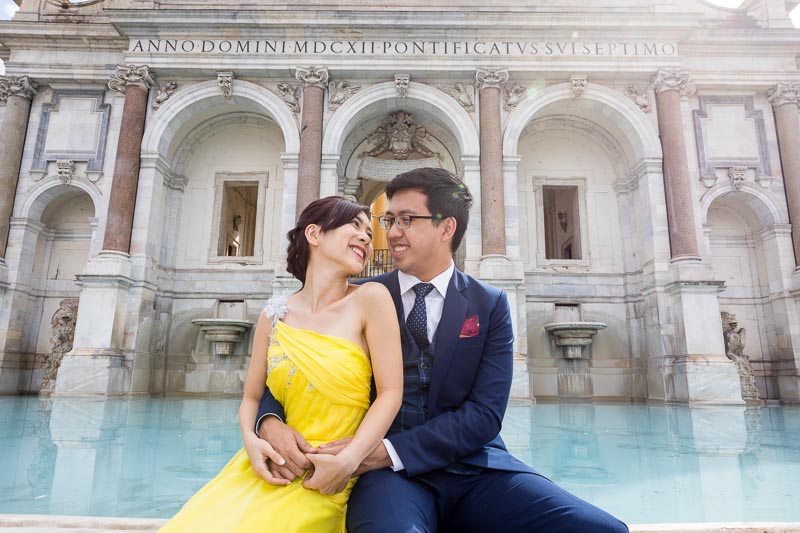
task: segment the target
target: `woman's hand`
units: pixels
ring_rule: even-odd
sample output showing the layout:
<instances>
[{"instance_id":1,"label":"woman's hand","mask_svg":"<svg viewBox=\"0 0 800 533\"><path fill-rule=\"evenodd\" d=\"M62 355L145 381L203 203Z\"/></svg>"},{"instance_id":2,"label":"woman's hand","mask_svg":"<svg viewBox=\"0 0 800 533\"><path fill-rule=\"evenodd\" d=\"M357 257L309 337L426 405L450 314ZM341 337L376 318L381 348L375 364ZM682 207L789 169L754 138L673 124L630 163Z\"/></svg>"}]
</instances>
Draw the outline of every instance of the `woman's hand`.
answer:
<instances>
[{"instance_id":1,"label":"woman's hand","mask_svg":"<svg viewBox=\"0 0 800 533\"><path fill-rule=\"evenodd\" d=\"M307 475L303 483L304 488L318 490L321 494L328 495L332 495L343 491L346 487L353 473L358 465L352 464L341 455L335 455L319 453L305 455L314 466L309 475Z\"/></svg>"},{"instance_id":2,"label":"woman's hand","mask_svg":"<svg viewBox=\"0 0 800 533\"><path fill-rule=\"evenodd\" d=\"M244 446L252 467L257 476L260 477L272 485L289 485L291 481L280 477L274 476L266 464L268 459L279 465L285 464L283 457L277 452L273 448L268 442L260 438L257 435L253 434L244 438Z\"/></svg>"}]
</instances>

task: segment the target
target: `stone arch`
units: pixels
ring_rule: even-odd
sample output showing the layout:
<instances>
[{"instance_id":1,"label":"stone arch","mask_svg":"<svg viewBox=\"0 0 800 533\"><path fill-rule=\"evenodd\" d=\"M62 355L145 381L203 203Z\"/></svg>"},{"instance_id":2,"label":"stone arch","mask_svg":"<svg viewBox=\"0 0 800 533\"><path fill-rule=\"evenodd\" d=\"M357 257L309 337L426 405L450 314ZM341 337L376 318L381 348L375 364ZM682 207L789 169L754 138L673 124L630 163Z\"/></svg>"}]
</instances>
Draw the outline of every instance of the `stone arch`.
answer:
<instances>
[{"instance_id":1,"label":"stone arch","mask_svg":"<svg viewBox=\"0 0 800 533\"><path fill-rule=\"evenodd\" d=\"M409 82L407 99L412 102L413 108L425 110L451 129L459 144L461 155L477 155L481 152L478 134L472 118L454 99L438 89L422 83ZM324 132L322 154L339 154L345 140L353 128L361 122L366 116L377 108L384 108L388 111L397 97L397 90L393 82L384 82L361 91L345 102L333 115L326 126Z\"/></svg>"},{"instance_id":2,"label":"stone arch","mask_svg":"<svg viewBox=\"0 0 800 533\"><path fill-rule=\"evenodd\" d=\"M632 162L627 159L624 149L616 138L603 128L593 121L577 116L559 114L533 118L520 135L519 141L523 141L526 137L543 132L562 131L577 131L581 134L596 141L606 152L615 168L623 175L629 171Z\"/></svg>"},{"instance_id":3,"label":"stone arch","mask_svg":"<svg viewBox=\"0 0 800 533\"><path fill-rule=\"evenodd\" d=\"M632 153L628 154L631 161L636 162L644 158L662 158L662 152L658 134L643 112L632 102L621 93L598 84L589 84L581 99L585 102L599 104L607 109L600 111L592 109L591 114L603 115L608 119L598 126L608 129L610 134L623 146L627 144ZM563 83L545 88L534 97L524 101L507 117L503 137L503 156L518 156L517 150L520 137L527 126L536 116L549 107L563 101L573 100L573 92L571 84Z\"/></svg>"},{"instance_id":4,"label":"stone arch","mask_svg":"<svg viewBox=\"0 0 800 533\"><path fill-rule=\"evenodd\" d=\"M208 119L209 104L216 100L220 110L214 116L236 111L236 107L229 104L223 99L217 81L213 80L188 87L178 92L157 111L143 136L142 154L157 154L168 159L174 143L181 140L179 133L193 122L195 116L201 116L200 122ZM235 104L241 103L251 110L259 111L269 116L280 128L283 133L285 142L285 152L290 154L299 152L299 128L295 117L284 102L278 96L267 89L251 82L235 80L232 89L232 99Z\"/></svg>"},{"instance_id":5,"label":"stone arch","mask_svg":"<svg viewBox=\"0 0 800 533\"><path fill-rule=\"evenodd\" d=\"M54 177L40 182L33 188L19 205L19 211L14 215L18 217L39 220L47 207L55 199L63 194L65 185L60 179ZM101 194L98 188L93 184L80 180L74 180L66 187L79 190L87 194L91 199L94 207L95 217L98 217L101 212Z\"/></svg>"},{"instance_id":6,"label":"stone arch","mask_svg":"<svg viewBox=\"0 0 800 533\"><path fill-rule=\"evenodd\" d=\"M769 227L779 224L789 224L788 213L761 187L751 183L744 183L738 192L733 190L729 182L724 182L709 189L701 198L702 225L706 225L708 221L708 214L715 201L732 194L757 217L763 227Z\"/></svg>"},{"instance_id":7,"label":"stone arch","mask_svg":"<svg viewBox=\"0 0 800 533\"><path fill-rule=\"evenodd\" d=\"M268 117L250 112L231 112L208 119L202 123L194 130L188 133L178 144L171 165L171 171L179 175L183 175L187 164L197 147L218 133L226 128L233 126L256 127L274 127L275 123Z\"/></svg>"}]
</instances>

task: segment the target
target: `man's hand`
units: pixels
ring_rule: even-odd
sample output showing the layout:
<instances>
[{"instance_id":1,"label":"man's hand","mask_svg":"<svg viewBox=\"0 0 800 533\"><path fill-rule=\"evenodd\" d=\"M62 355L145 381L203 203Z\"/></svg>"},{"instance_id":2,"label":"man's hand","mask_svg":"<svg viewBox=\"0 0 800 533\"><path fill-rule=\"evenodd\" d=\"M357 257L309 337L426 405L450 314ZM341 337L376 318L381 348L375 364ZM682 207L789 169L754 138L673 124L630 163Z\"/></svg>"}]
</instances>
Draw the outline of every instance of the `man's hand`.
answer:
<instances>
[{"instance_id":1,"label":"man's hand","mask_svg":"<svg viewBox=\"0 0 800 533\"><path fill-rule=\"evenodd\" d=\"M290 482L296 478L302 476L311 466L311 462L306 458L305 453L316 453L316 449L311 446L302 435L293 428L287 425L275 416L268 416L261 424L259 430L259 437L270 444L275 451L286 461L282 464L276 460L271 461L268 469L271 477L286 480Z\"/></svg>"},{"instance_id":2,"label":"man's hand","mask_svg":"<svg viewBox=\"0 0 800 533\"><path fill-rule=\"evenodd\" d=\"M370 471L393 466L391 459L383 443L381 441L376 447L362 462L354 472L353 476L361 475ZM336 455L343 450L352 439L349 437L326 443L318 447L319 453L323 453Z\"/></svg>"},{"instance_id":3,"label":"man's hand","mask_svg":"<svg viewBox=\"0 0 800 533\"><path fill-rule=\"evenodd\" d=\"M274 475L267 466L268 461L272 464L285 463L284 459L277 453L269 443L261 439L257 435L253 435L244 439L244 446L252 467L256 475L273 485L288 485L290 481Z\"/></svg>"},{"instance_id":4,"label":"man's hand","mask_svg":"<svg viewBox=\"0 0 800 533\"><path fill-rule=\"evenodd\" d=\"M346 487L353 473L355 465L348 463L344 458L346 454L339 455L325 454L320 453L316 454L311 454L307 457L314 465L312 472L306 478L303 483L304 488L317 490L324 495L332 495L343 491Z\"/></svg>"}]
</instances>

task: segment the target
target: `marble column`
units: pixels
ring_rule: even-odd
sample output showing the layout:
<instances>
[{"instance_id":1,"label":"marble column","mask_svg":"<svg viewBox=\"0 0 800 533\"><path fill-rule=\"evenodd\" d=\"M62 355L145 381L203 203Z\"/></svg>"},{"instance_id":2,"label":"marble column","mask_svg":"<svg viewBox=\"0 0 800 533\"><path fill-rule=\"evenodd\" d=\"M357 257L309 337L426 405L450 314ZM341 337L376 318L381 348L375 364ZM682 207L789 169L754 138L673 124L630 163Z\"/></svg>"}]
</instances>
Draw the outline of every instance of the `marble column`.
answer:
<instances>
[{"instance_id":1,"label":"marble column","mask_svg":"<svg viewBox=\"0 0 800 533\"><path fill-rule=\"evenodd\" d=\"M140 164L141 143L144 131L147 106L148 92L154 81L149 66L119 65L108 84L110 89L125 94L124 104L111 191L110 195L103 249L125 253L129 252Z\"/></svg>"},{"instance_id":2,"label":"marble column","mask_svg":"<svg viewBox=\"0 0 800 533\"><path fill-rule=\"evenodd\" d=\"M322 135L325 90L329 77L327 68L323 67L308 66L296 68L296 78L303 84L303 96L301 122L296 210L297 216L310 203L320 197L320 186Z\"/></svg>"},{"instance_id":3,"label":"marble column","mask_svg":"<svg viewBox=\"0 0 800 533\"><path fill-rule=\"evenodd\" d=\"M690 81L688 70L659 70L651 81L656 93L658 124L663 154L663 169L670 240L672 258L699 258L695 228L691 190L692 184L690 180L684 135L680 99L695 92L694 84Z\"/></svg>"},{"instance_id":4,"label":"marble column","mask_svg":"<svg viewBox=\"0 0 800 533\"><path fill-rule=\"evenodd\" d=\"M55 396L92 394L111 395L142 391L138 386L135 371L140 372L150 354L143 354L138 359L134 347L138 340L136 326L131 327L128 321L132 320L131 309L142 308L141 297L130 292L134 282L133 268L129 253L141 161L140 154L145 122L148 91L154 81L149 66L119 65L107 85L111 90L125 94L114 172L109 201L103 249L98 255L90 258L83 274L78 276L81 292L72 350L62 360L54 391Z\"/></svg>"},{"instance_id":5,"label":"marble column","mask_svg":"<svg viewBox=\"0 0 800 533\"><path fill-rule=\"evenodd\" d=\"M800 117L798 113L798 103L800 103L800 84L791 84L779 83L768 92L768 100L772 103L778 137L778 142L786 195L790 219L792 223L792 240L794 248L795 265L800 265Z\"/></svg>"},{"instance_id":6,"label":"marble column","mask_svg":"<svg viewBox=\"0 0 800 533\"><path fill-rule=\"evenodd\" d=\"M20 168L32 99L37 92L38 84L27 77L0 76L0 102L5 102L6 108L2 125L0 129L0 261L4 261L9 231L9 227Z\"/></svg>"},{"instance_id":7,"label":"marble column","mask_svg":"<svg viewBox=\"0 0 800 533\"><path fill-rule=\"evenodd\" d=\"M502 137L500 110L501 84L507 82L509 75L506 69L477 69L476 78L479 91L480 113L480 152L482 251L483 255L506 255L503 176Z\"/></svg>"}]
</instances>

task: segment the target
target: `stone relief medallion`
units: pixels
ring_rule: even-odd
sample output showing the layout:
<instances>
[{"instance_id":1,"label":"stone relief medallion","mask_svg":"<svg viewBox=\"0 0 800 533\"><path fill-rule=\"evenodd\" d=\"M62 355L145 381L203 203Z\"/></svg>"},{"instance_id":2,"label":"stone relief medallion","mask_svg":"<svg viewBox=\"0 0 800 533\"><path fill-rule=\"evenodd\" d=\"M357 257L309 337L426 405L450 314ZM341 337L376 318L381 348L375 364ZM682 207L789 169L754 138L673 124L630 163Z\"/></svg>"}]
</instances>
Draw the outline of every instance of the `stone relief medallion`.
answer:
<instances>
[{"instance_id":1,"label":"stone relief medallion","mask_svg":"<svg viewBox=\"0 0 800 533\"><path fill-rule=\"evenodd\" d=\"M381 181L388 181L397 174L420 167L441 167L441 155L428 147L425 143L427 132L424 126L415 123L414 115L401 111L389 115L387 119L374 131L367 138L373 147L358 156L362 160L358 176L364 178Z\"/></svg>"},{"instance_id":2,"label":"stone relief medallion","mask_svg":"<svg viewBox=\"0 0 800 533\"><path fill-rule=\"evenodd\" d=\"M427 134L424 126L417 125L413 115L402 111L398 111L389 115L388 119L372 133L367 137L376 145L362 156L379 157L390 152L395 160L407 160L412 153L417 153L424 157L437 157L441 155L429 149L423 142Z\"/></svg>"}]
</instances>

